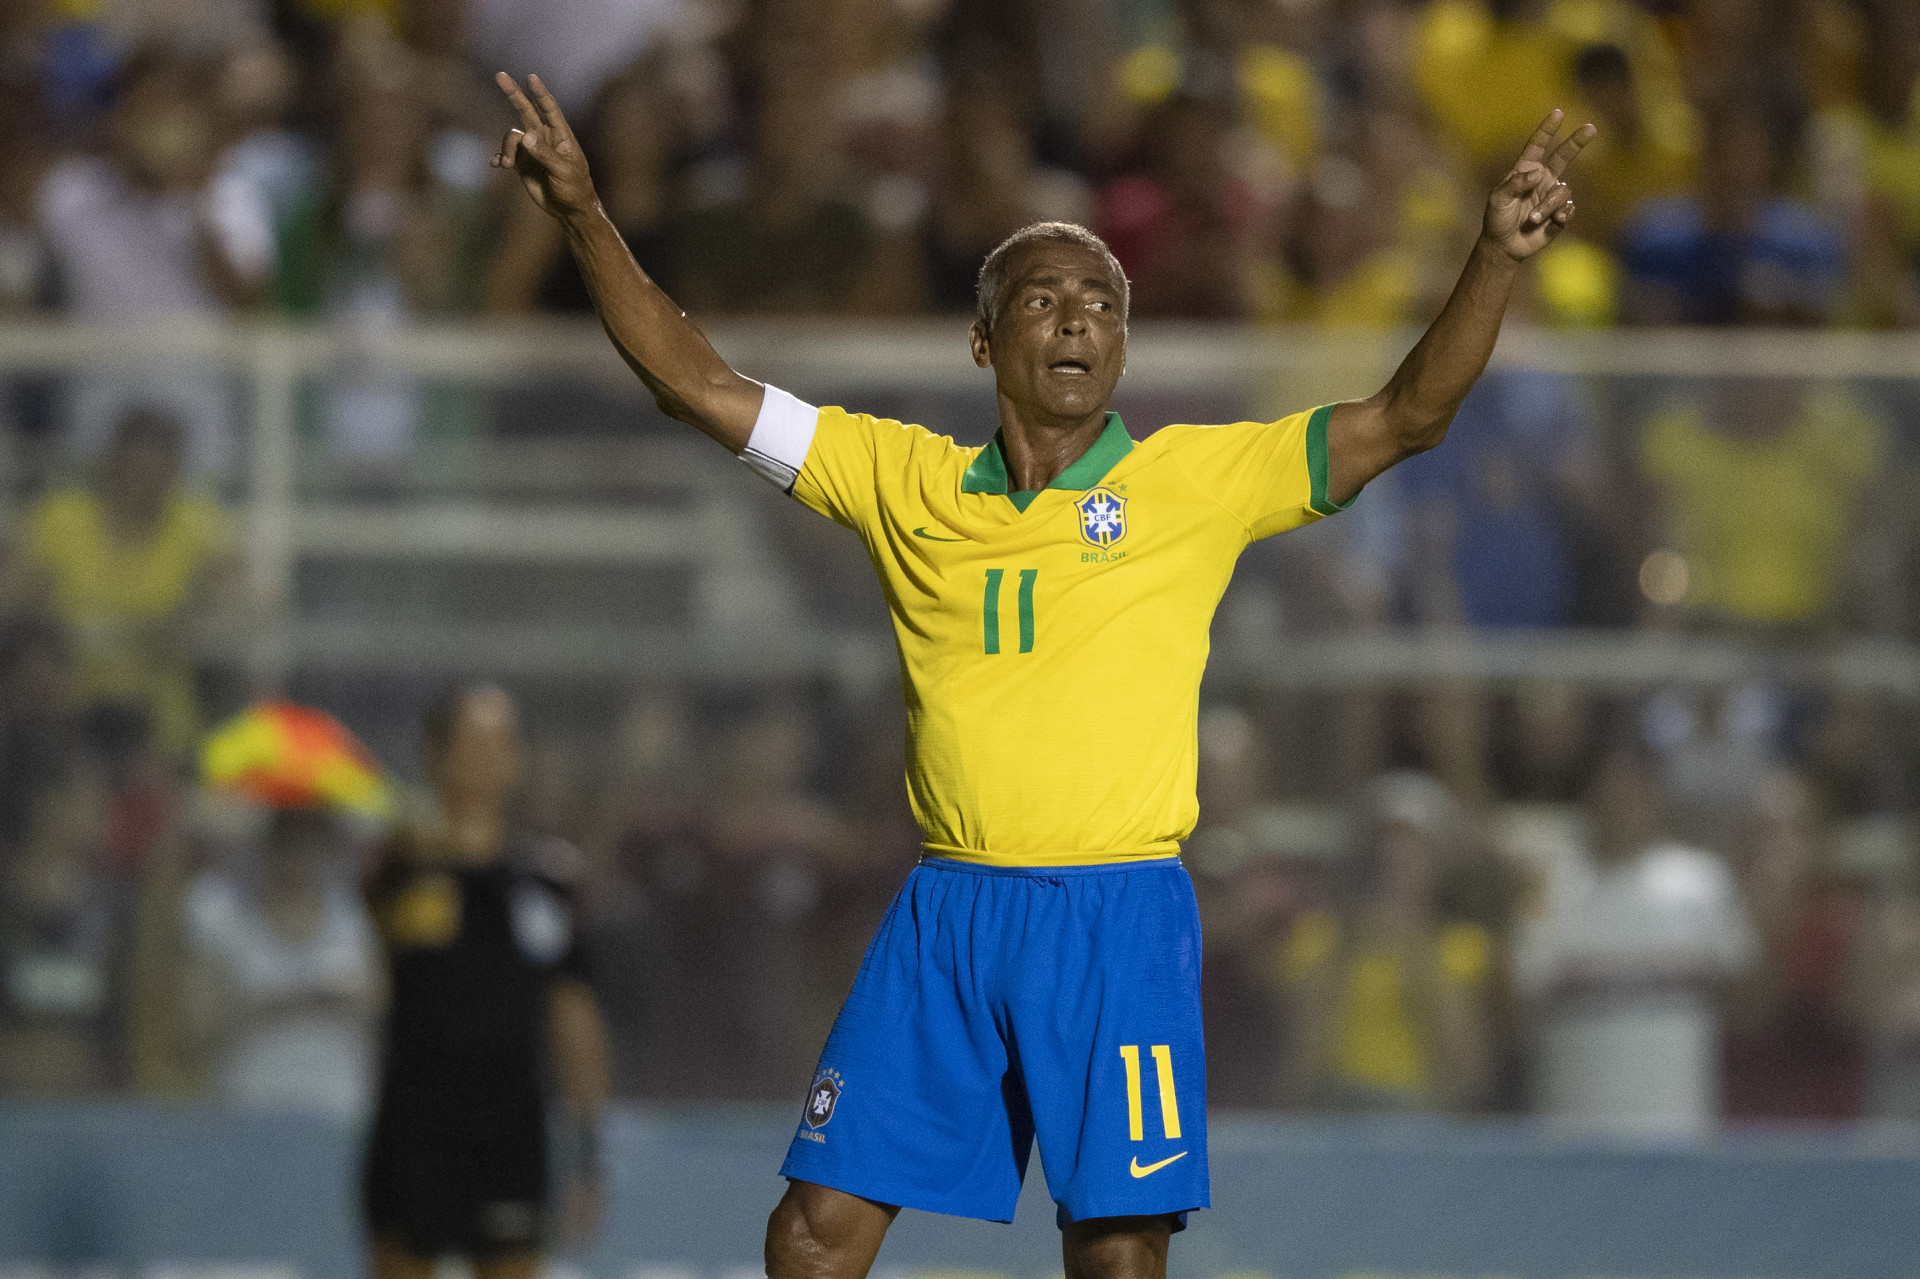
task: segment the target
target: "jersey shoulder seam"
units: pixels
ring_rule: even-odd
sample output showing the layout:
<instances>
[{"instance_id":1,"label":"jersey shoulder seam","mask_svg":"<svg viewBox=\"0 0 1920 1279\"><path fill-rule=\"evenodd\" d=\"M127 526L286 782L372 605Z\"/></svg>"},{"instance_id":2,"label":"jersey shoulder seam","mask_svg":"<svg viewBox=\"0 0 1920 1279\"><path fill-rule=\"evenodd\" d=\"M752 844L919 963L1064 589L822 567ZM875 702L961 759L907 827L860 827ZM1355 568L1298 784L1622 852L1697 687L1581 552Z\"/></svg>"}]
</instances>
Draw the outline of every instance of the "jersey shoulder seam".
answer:
<instances>
[{"instance_id":1,"label":"jersey shoulder seam","mask_svg":"<svg viewBox=\"0 0 1920 1279\"><path fill-rule=\"evenodd\" d=\"M962 463L961 475L979 450L960 445L949 435L940 434L920 424L890 419L874 419L876 425L891 423L898 427L903 440L891 460L901 465L891 473L896 482L892 487L905 490L912 477L922 477L942 471L956 462ZM873 510L876 515L889 508L889 486L883 482L883 454L887 449L879 443L879 432L874 432L873 463ZM929 455L924 451L930 447L939 449L938 455Z\"/></svg>"},{"instance_id":2,"label":"jersey shoulder seam","mask_svg":"<svg viewBox=\"0 0 1920 1279\"><path fill-rule=\"evenodd\" d=\"M1253 527L1224 504L1202 484L1180 458L1177 450L1169 446L1163 450L1168 458L1180 470L1183 477L1196 492L1226 515L1234 523L1240 526L1249 541L1253 540ZM1156 433L1151 439L1173 428L1169 426ZM1194 429L1207 429L1199 427Z\"/></svg>"}]
</instances>

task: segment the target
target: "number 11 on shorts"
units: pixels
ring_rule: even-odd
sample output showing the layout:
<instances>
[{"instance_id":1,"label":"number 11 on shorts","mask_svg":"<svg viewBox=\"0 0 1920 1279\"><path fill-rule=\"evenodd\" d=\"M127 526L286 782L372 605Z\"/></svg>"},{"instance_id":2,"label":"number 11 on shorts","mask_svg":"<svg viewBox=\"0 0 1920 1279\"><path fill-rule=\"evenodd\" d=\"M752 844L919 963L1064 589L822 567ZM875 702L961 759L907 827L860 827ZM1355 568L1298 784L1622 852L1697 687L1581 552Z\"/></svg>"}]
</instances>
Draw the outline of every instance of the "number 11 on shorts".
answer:
<instances>
[{"instance_id":1,"label":"number 11 on shorts","mask_svg":"<svg viewBox=\"0 0 1920 1279\"><path fill-rule=\"evenodd\" d=\"M1150 1051L1155 1063L1163 1129L1166 1139L1178 1139L1182 1135L1169 1045L1152 1045ZM1144 1132L1139 1045L1123 1045L1118 1049L1125 1065L1128 1100L1129 1138L1134 1141L1144 1141Z\"/></svg>"}]
</instances>

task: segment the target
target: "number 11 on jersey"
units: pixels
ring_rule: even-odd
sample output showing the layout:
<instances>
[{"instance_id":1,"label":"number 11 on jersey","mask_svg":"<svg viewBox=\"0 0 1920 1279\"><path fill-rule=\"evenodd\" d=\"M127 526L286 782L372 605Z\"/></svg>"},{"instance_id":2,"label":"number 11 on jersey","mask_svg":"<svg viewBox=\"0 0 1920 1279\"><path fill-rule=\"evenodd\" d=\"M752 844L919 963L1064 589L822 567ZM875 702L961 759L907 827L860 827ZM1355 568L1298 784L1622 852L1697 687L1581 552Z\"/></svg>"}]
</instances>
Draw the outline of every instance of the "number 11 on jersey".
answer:
<instances>
[{"instance_id":1,"label":"number 11 on jersey","mask_svg":"<svg viewBox=\"0 0 1920 1279\"><path fill-rule=\"evenodd\" d=\"M1182 1135L1169 1045L1151 1045L1151 1053L1155 1063L1163 1131L1166 1138L1177 1139ZM1129 1138L1133 1141L1144 1141L1141 1070L1138 1045L1121 1045L1119 1052L1124 1061L1128 1099Z\"/></svg>"},{"instance_id":2,"label":"number 11 on jersey","mask_svg":"<svg viewBox=\"0 0 1920 1279\"><path fill-rule=\"evenodd\" d=\"M997 656L1001 651L1000 624L1000 601L1004 569L990 569L985 572L985 592L983 606L984 653ZM1018 574L1017 608L1018 612L1019 652L1024 654L1033 651L1035 627L1033 600L1037 569L1021 569Z\"/></svg>"}]
</instances>

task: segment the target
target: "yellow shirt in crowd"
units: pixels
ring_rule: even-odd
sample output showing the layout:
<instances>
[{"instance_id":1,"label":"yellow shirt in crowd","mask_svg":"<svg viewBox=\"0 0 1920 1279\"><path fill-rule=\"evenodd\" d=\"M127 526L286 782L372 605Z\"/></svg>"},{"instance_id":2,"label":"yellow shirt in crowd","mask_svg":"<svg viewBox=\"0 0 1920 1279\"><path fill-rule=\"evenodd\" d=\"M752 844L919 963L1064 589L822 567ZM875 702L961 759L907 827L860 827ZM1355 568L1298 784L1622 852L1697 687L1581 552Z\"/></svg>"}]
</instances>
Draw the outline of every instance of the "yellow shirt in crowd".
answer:
<instances>
[{"instance_id":1,"label":"yellow shirt in crowd","mask_svg":"<svg viewBox=\"0 0 1920 1279\"><path fill-rule=\"evenodd\" d=\"M1444 132L1459 143L1477 165L1510 162L1551 108L1569 106L1573 100L1569 41L1546 21L1497 22L1485 5L1471 0L1436 0L1423 9L1413 31L1412 76L1421 97Z\"/></svg>"},{"instance_id":2,"label":"yellow shirt in crowd","mask_svg":"<svg viewBox=\"0 0 1920 1279\"><path fill-rule=\"evenodd\" d=\"M44 496L28 518L26 554L48 577L53 611L71 631L77 649L76 692L84 704L129 703L148 709L155 744L172 755L190 749L196 728L191 670L184 654L168 647L157 654L151 637L160 626L176 619L205 570L226 551L229 541L224 515L213 502L181 495L171 496L150 540L122 543L110 530L102 501L89 490L62 490Z\"/></svg>"},{"instance_id":3,"label":"yellow shirt in crowd","mask_svg":"<svg viewBox=\"0 0 1920 1279\"><path fill-rule=\"evenodd\" d=\"M1875 424L1850 398L1834 393L1809 394L1787 427L1775 435L1753 438L1711 428L1699 406L1674 407L1650 421L1640 442L1644 472L1665 490L1678 551L1689 561L1688 605L1751 623L1780 624L1812 620L1830 604L1837 583L1855 499L1878 471L1882 440Z\"/></svg>"},{"instance_id":4,"label":"yellow shirt in crowd","mask_svg":"<svg viewBox=\"0 0 1920 1279\"><path fill-rule=\"evenodd\" d=\"M1311 911L1297 922L1281 948L1279 978L1283 986L1293 986L1335 968L1331 1073L1342 1085L1429 1101L1436 1092L1430 1009L1422 1008L1417 991L1421 975L1409 971L1409 956L1399 951L1346 946L1338 917L1330 911ZM1436 979L1460 988L1479 989L1491 976L1493 952L1492 935L1481 925L1455 921L1442 926L1434 942L1430 962Z\"/></svg>"}]
</instances>

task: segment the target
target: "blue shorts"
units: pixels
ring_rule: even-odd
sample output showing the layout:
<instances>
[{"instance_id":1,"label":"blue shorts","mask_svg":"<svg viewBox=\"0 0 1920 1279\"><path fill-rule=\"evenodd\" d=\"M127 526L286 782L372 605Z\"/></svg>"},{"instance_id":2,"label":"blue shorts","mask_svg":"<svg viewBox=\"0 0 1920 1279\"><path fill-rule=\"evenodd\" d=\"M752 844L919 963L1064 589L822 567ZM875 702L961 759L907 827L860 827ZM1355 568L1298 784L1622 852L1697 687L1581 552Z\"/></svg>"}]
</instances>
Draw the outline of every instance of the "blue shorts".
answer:
<instances>
[{"instance_id":1,"label":"blue shorts","mask_svg":"<svg viewBox=\"0 0 1920 1279\"><path fill-rule=\"evenodd\" d=\"M1072 868L1008 868L926 858L914 869L886 913L824 1048L782 1175L894 1205L1004 1222L1012 1219L1034 1139L1062 1222L1112 1216L1174 1214L1209 1205L1198 914L1191 880L1177 858Z\"/></svg>"}]
</instances>

